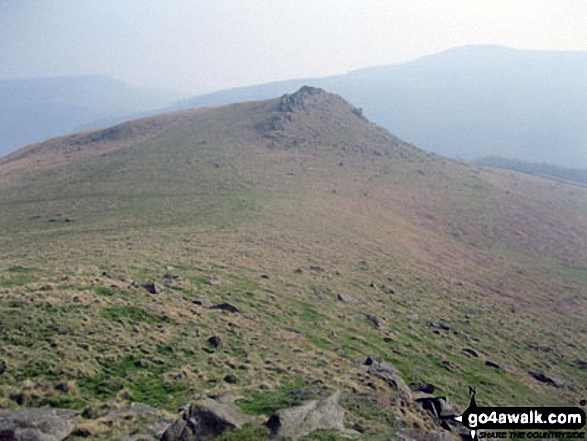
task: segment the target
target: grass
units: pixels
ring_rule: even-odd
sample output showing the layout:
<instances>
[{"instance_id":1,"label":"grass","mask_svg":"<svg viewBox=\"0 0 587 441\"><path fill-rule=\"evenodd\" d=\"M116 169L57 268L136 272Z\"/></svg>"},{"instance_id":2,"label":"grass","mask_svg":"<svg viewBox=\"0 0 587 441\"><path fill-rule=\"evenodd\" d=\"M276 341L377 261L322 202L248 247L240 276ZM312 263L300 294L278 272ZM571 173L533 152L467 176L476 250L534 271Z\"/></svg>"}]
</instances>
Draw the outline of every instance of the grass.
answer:
<instances>
[{"instance_id":1,"label":"grass","mask_svg":"<svg viewBox=\"0 0 587 441\"><path fill-rule=\"evenodd\" d=\"M298 133L286 131L275 138L262 137L254 127L267 113L269 104L251 104L210 112L182 112L172 129L137 138L132 145L94 143L65 168L52 149L30 162L11 163L10 180L0 160L0 335L0 358L7 364L0 380L0 409L20 406L11 396L27 394L28 403L81 409L135 400L172 412L194 398L235 390L245 398L237 402L249 415L266 415L314 396L292 396L293 389L341 390L349 425L367 428L362 439L391 435L399 427L434 428L433 423L411 405L399 406L404 397L364 370L366 357L392 362L408 385L412 381L430 382L463 409L468 403L468 385L477 386L479 402L497 405L575 405L587 392L587 374L571 362L587 353L586 328L587 208L584 188L571 192L565 184L467 166L436 158L393 140L386 142L378 130L351 120L342 107L334 109L344 134L325 118L302 114ZM526 373L533 368L564 379L567 385L559 390L537 382ZM134 425L125 422L119 427L96 429L93 439L122 439ZM241 311L237 315L193 304L196 299L231 303ZM264 427L254 424L224 439L258 439ZM163 293L152 295L139 285L152 280L165 286ZM77 391L68 396L55 388L62 380L76 383ZM435 334L427 321L447 321L452 329ZM504 364L504 372L484 366L485 359ZM334 433L317 433L307 439L337 439ZM463 355L462 348L472 348L480 354L479 360ZM102 270L126 276L126 281L101 276ZM211 347L208 337L220 336L223 347ZM59 213L75 222L47 222ZM337 301L337 292L352 297L352 303ZM237 378L236 385L223 381L229 373ZM366 315L378 317L379 327L366 319ZM316 140L292 145L292 138ZM532 345L552 348L548 351L532 349ZM177 280L164 279L166 273L177 275ZM54 290L40 290L49 283Z\"/></svg>"}]
</instances>

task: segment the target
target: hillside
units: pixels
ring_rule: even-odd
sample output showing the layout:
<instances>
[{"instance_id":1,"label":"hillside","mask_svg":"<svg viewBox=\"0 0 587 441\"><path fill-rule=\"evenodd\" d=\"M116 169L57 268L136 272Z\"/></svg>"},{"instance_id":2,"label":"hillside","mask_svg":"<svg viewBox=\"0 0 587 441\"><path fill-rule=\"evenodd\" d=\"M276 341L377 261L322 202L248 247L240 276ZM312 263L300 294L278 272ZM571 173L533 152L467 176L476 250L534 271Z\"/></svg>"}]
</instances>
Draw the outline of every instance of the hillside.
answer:
<instances>
[{"instance_id":1,"label":"hillside","mask_svg":"<svg viewBox=\"0 0 587 441\"><path fill-rule=\"evenodd\" d=\"M161 433L180 407L191 399L232 391L241 397L235 402L254 419L245 429L222 439L257 439L266 432L261 424L276 410L339 389L341 405L346 409L345 426L360 432L359 439L377 439L409 432L408 439L425 437L424 431L444 431L414 400L419 395L403 384L428 383L462 411L469 402L468 385L477 387L479 405L576 405L587 396L587 234L587 189L518 173L463 164L417 149L367 120L359 110L338 96L306 86L295 93L269 100L182 111L129 122L108 129L77 133L21 149L0 159L0 409L45 404L82 410L84 419L71 439L122 439L127 435ZM154 406L161 415L128 413L130 401ZM399 372L398 376L379 370L379 362L390 362ZM337 433L312 434L303 439L340 439ZM551 382L539 382L528 371L543 373Z\"/></svg>"},{"instance_id":2,"label":"hillside","mask_svg":"<svg viewBox=\"0 0 587 441\"><path fill-rule=\"evenodd\" d=\"M21 79L0 79L0 153L1 157L25 145L86 128L105 127L103 119L120 121L153 109L167 107L180 97L174 92L132 87L124 83L102 76L79 76L75 77L56 77Z\"/></svg>"},{"instance_id":3,"label":"hillside","mask_svg":"<svg viewBox=\"0 0 587 441\"><path fill-rule=\"evenodd\" d=\"M214 106L233 102L268 98L292 92L305 84L311 84L339 94L357 106L363 108L370 119L421 148L449 157L470 160L485 156L501 156L531 162L544 162L566 167L587 168L587 157L584 141L587 135L586 127L582 120L587 103L587 52L519 50L497 46L469 46L452 49L404 63L368 68L333 77L305 79L272 83L223 91L193 98L181 104L182 107Z\"/></svg>"}]
</instances>

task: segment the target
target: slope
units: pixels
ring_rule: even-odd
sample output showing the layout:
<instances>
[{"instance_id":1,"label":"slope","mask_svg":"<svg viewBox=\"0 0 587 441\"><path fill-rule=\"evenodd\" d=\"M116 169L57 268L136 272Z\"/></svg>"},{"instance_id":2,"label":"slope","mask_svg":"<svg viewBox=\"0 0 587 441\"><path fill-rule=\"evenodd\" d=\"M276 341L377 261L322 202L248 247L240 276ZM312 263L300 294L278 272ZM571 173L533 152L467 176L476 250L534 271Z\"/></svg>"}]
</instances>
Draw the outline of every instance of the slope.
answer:
<instances>
[{"instance_id":1,"label":"slope","mask_svg":"<svg viewBox=\"0 0 587 441\"><path fill-rule=\"evenodd\" d=\"M364 371L366 357L393 362L406 382L428 382L462 408L468 403L467 385L477 385L482 403L508 405L575 404L586 395L586 373L577 362L586 352L587 200L584 188L510 172L460 164L413 147L366 120L358 110L339 97L306 86L294 94L272 100L185 111L130 122L105 130L80 133L30 146L0 160L0 290L2 380L1 407L47 404L77 408L92 416L97 406L115 407L134 399L172 412L194 396L236 390L244 397L239 404L251 414L266 414L300 399L291 390L340 388L348 412L347 425L362 430L364 438L391 436L402 427L434 428L430 418L385 381ZM140 420L114 425L98 418L87 436L116 438L129 432ZM561 389L538 382L527 371L540 371L565 382ZM204 307L227 302L239 308L236 314ZM140 285L154 281L162 287L153 295ZM225 342L221 348L211 347L207 340L215 334ZM487 360L501 365L501 370L486 364Z\"/></svg>"},{"instance_id":2,"label":"slope","mask_svg":"<svg viewBox=\"0 0 587 441\"><path fill-rule=\"evenodd\" d=\"M587 167L584 143L586 132L581 119L587 103L587 89L584 79L587 74L587 56L586 52L519 50L497 46L469 46L452 49L405 63L363 69L338 76L279 82L218 92L193 98L183 103L184 107L211 106L256 99L265 99L295 90L305 84L311 84L339 94L365 110L366 114L375 122L418 146L445 156L470 160L485 156L501 156L533 162L545 162L570 167Z\"/></svg>"}]
</instances>

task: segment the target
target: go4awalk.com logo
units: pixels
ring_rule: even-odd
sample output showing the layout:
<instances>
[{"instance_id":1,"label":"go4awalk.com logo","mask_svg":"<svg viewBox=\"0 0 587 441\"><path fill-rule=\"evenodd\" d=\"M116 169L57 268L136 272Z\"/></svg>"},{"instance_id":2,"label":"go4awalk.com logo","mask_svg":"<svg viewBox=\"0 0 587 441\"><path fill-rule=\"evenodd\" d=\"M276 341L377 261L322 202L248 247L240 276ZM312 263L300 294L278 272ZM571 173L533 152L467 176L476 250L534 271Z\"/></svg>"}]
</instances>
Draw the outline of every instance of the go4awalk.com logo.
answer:
<instances>
[{"instance_id":1,"label":"go4awalk.com logo","mask_svg":"<svg viewBox=\"0 0 587 441\"><path fill-rule=\"evenodd\" d=\"M462 415L455 418L471 431L472 438L546 439L586 439L584 428L586 421L586 413L578 407L481 407L477 406L475 398L476 390L470 387L471 400L470 405Z\"/></svg>"}]
</instances>

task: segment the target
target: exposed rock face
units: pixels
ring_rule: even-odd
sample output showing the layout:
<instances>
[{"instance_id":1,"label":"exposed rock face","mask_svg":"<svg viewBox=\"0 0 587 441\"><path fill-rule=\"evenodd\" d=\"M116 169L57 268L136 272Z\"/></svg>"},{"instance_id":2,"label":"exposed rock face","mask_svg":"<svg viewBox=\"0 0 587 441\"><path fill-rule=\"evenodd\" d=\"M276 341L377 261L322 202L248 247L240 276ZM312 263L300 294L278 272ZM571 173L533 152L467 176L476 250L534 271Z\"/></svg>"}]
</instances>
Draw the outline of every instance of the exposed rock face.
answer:
<instances>
[{"instance_id":1,"label":"exposed rock face","mask_svg":"<svg viewBox=\"0 0 587 441\"><path fill-rule=\"evenodd\" d=\"M343 423L345 411L339 404L340 392L336 391L328 397L321 400L312 400L298 406L280 410L273 414L266 424L271 431L270 440L277 440L287 438L297 439L318 430L334 430L346 433L351 432L344 429Z\"/></svg>"},{"instance_id":2,"label":"exposed rock face","mask_svg":"<svg viewBox=\"0 0 587 441\"><path fill-rule=\"evenodd\" d=\"M70 410L45 408L30 408L7 413L0 415L0 440L5 441L61 441L71 434L75 427L78 417L78 413Z\"/></svg>"},{"instance_id":3,"label":"exposed rock face","mask_svg":"<svg viewBox=\"0 0 587 441\"><path fill-rule=\"evenodd\" d=\"M215 399L207 399L202 402L191 404L187 410L166 430L160 441L199 441L209 439L219 435L228 430L234 430L240 428L250 420L234 403L234 397L226 397Z\"/></svg>"}]
</instances>

